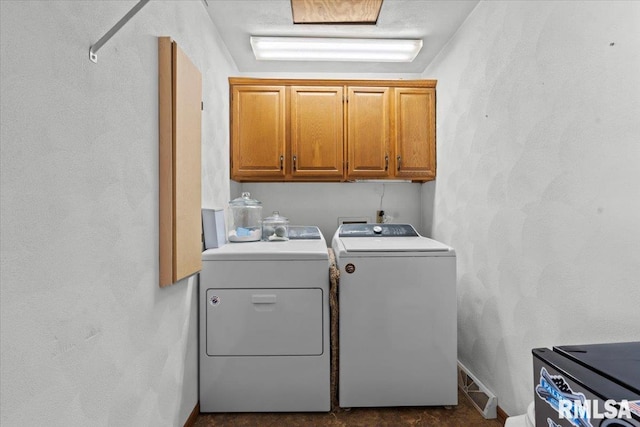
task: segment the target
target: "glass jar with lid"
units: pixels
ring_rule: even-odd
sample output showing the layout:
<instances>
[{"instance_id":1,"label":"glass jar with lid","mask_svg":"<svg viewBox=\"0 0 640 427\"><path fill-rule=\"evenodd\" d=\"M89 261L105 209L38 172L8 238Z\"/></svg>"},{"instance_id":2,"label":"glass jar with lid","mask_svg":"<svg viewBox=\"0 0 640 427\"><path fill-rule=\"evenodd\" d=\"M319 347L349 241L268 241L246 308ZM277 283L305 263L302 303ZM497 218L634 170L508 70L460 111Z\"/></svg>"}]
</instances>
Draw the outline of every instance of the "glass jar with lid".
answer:
<instances>
[{"instance_id":1,"label":"glass jar with lid","mask_svg":"<svg viewBox=\"0 0 640 427\"><path fill-rule=\"evenodd\" d=\"M264 219L262 223L262 241L285 241L289 240L289 220L285 217L281 216L278 211L274 211L272 215Z\"/></svg>"},{"instance_id":2,"label":"glass jar with lid","mask_svg":"<svg viewBox=\"0 0 640 427\"><path fill-rule=\"evenodd\" d=\"M262 204L259 200L252 199L249 192L243 192L241 196L229 202L229 213L230 223L228 231L228 238L229 242L240 242L259 241L261 237Z\"/></svg>"}]
</instances>

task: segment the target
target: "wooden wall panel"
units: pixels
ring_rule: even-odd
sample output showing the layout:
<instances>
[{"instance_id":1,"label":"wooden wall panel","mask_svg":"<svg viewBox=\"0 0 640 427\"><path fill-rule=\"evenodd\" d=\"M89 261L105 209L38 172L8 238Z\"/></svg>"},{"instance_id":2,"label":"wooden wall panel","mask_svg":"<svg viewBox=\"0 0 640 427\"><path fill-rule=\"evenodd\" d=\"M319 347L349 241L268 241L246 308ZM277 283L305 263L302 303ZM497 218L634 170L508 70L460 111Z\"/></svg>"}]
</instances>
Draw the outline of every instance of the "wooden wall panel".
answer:
<instances>
[{"instance_id":1,"label":"wooden wall panel","mask_svg":"<svg viewBox=\"0 0 640 427\"><path fill-rule=\"evenodd\" d=\"M202 80L200 72L174 41L173 49L174 127L174 206L174 280L179 280L201 270L202 239L201 202L201 122L202 100Z\"/></svg>"},{"instance_id":2,"label":"wooden wall panel","mask_svg":"<svg viewBox=\"0 0 640 427\"><path fill-rule=\"evenodd\" d=\"M171 38L161 36L158 40L159 110L159 280L160 286L166 286L173 283L173 131L172 72L172 55Z\"/></svg>"},{"instance_id":3,"label":"wooden wall panel","mask_svg":"<svg viewBox=\"0 0 640 427\"><path fill-rule=\"evenodd\" d=\"M202 81L200 73L178 46L167 37L160 37L159 42L159 85L160 183L160 287L167 286L201 270L202 235L201 228L201 115Z\"/></svg>"}]
</instances>

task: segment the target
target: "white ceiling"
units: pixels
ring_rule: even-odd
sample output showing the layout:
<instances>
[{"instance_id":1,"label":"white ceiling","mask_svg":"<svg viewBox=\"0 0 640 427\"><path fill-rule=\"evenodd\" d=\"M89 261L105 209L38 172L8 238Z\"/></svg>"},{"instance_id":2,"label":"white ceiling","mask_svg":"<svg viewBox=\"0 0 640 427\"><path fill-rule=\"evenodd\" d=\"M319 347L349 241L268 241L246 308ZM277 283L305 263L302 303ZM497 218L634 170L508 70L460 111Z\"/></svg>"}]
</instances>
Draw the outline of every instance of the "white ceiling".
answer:
<instances>
[{"instance_id":1,"label":"white ceiling","mask_svg":"<svg viewBox=\"0 0 640 427\"><path fill-rule=\"evenodd\" d=\"M209 16L215 25L241 73L269 73L274 72L303 73L307 72L340 73L422 73L475 7L479 0L383 0L377 25L341 25L293 24L290 0L204 0ZM302 61L256 61L248 38L252 36L296 36L317 37L321 36L379 38L419 38L423 40L423 48L414 61L410 63L308 62Z\"/></svg>"}]
</instances>

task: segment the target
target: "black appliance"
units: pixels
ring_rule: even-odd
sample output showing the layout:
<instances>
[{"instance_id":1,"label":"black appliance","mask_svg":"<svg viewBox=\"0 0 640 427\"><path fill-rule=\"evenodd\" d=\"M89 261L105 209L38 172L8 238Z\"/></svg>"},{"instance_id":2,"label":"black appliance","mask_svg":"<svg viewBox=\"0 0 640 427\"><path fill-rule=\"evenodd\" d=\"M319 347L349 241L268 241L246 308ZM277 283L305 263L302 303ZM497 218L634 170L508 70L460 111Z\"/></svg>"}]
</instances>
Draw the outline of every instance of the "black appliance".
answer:
<instances>
[{"instance_id":1,"label":"black appliance","mask_svg":"<svg viewBox=\"0 0 640 427\"><path fill-rule=\"evenodd\" d=\"M640 342L559 346L552 349L543 348L533 349L535 413L536 427L640 427Z\"/></svg>"}]
</instances>

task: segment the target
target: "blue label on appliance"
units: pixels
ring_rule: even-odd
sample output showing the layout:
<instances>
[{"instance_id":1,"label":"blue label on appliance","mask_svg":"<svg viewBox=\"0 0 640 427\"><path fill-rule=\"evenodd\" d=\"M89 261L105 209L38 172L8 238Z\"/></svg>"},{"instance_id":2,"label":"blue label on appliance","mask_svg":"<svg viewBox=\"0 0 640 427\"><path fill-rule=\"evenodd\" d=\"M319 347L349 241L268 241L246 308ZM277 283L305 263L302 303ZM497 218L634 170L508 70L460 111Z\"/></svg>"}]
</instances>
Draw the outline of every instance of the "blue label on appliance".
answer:
<instances>
[{"instance_id":1,"label":"blue label on appliance","mask_svg":"<svg viewBox=\"0 0 640 427\"><path fill-rule=\"evenodd\" d=\"M580 392L574 392L565 378L560 375L550 375L544 367L540 370L540 380L535 389L537 395L554 409L560 413L560 406L562 405L563 415L568 414L569 416L565 417L573 426L580 427L593 427L589 420L588 414L581 410L586 404L586 399L584 394ZM567 402L571 402L569 407L567 409Z\"/></svg>"}]
</instances>

